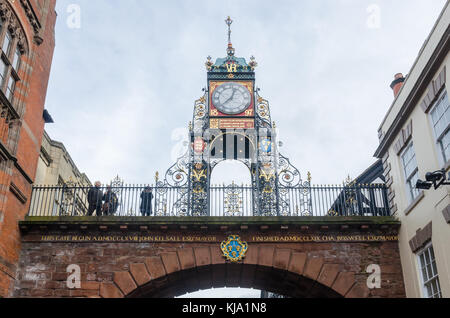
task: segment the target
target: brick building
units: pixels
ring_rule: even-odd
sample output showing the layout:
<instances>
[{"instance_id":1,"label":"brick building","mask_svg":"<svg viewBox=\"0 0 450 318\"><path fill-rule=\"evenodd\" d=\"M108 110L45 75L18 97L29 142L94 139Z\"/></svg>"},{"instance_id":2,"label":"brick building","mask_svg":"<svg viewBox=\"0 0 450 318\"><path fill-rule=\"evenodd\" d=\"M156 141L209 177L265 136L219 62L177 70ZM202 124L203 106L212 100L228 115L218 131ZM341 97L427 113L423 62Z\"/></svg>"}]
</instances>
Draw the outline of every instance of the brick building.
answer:
<instances>
[{"instance_id":1,"label":"brick building","mask_svg":"<svg viewBox=\"0 0 450 318\"><path fill-rule=\"evenodd\" d=\"M16 1L0 0L0 46L1 50L0 69L0 101L1 107L0 130L0 288L0 297L5 297L9 295L14 280L21 245L18 224L25 216L30 202L31 187L35 177L46 119L44 109L47 88L55 43L54 36L54 30L56 19L55 5L57 0L20 0Z\"/></svg>"}]
</instances>

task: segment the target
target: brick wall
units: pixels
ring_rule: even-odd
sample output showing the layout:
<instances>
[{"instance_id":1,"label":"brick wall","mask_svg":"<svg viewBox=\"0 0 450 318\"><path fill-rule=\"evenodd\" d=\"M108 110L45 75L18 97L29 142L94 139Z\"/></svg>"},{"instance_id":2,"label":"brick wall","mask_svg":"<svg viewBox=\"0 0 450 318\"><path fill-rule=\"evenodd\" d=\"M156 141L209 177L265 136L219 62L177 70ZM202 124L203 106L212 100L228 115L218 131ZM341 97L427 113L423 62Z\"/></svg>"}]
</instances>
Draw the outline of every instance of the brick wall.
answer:
<instances>
[{"instance_id":1,"label":"brick wall","mask_svg":"<svg viewBox=\"0 0 450 318\"><path fill-rule=\"evenodd\" d=\"M171 297L203 289L226 287L245 287L271 291L294 297L405 297L403 280L398 247L398 242L259 243L250 242L246 258L238 264L232 264L225 260L220 249L220 241L208 243L111 243L39 242L34 240L49 233L49 227L41 227L37 232L24 234L17 281L14 290L14 297ZM369 276L365 269L372 264L378 264L381 269L381 289L368 289L366 282ZM69 289L66 284L69 274L66 269L72 264L79 265L81 272L81 289ZM100 235L139 235L139 233L101 232ZM213 235L219 238L224 237L230 233L208 231L207 235ZM254 233L244 232L238 233L244 238L250 238ZM280 235L280 231L266 232L257 235ZM171 236L190 234L186 232L169 232ZM93 234L92 231L79 231L79 235ZM154 233L154 235L166 235L167 233ZM356 235L361 232L355 231L350 235ZM300 233L293 232L288 235L296 235Z\"/></svg>"},{"instance_id":2,"label":"brick wall","mask_svg":"<svg viewBox=\"0 0 450 318\"><path fill-rule=\"evenodd\" d=\"M0 297L10 296L15 276L20 249L20 235L18 225L18 221L23 219L27 212L31 193L31 185L34 179L40 151L40 145L43 134L44 126L43 113L49 76L55 43L54 38L54 28L56 20L55 4L56 0L41 1L38 6L32 5L30 1L10 1L0 0L1 4L13 13L15 18L23 28L27 52L23 55L19 73L21 81L17 83L14 99L14 105L20 118L8 124L2 121L2 128L8 128L7 139L3 140L9 154L0 158Z\"/></svg>"}]
</instances>

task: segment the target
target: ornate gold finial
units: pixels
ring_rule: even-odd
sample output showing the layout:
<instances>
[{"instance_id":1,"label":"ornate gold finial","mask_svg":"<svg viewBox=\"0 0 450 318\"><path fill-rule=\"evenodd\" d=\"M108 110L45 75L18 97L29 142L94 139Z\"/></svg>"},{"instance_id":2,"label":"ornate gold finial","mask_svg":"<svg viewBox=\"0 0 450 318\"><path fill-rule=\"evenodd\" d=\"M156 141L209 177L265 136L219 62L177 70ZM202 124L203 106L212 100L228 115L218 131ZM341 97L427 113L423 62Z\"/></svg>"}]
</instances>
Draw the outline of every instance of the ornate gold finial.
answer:
<instances>
[{"instance_id":1,"label":"ornate gold finial","mask_svg":"<svg viewBox=\"0 0 450 318\"><path fill-rule=\"evenodd\" d=\"M211 71L212 67L215 64L212 61L212 60L211 56L208 56L207 59L207 63L206 61L205 65L208 71Z\"/></svg>"},{"instance_id":2,"label":"ornate gold finial","mask_svg":"<svg viewBox=\"0 0 450 318\"><path fill-rule=\"evenodd\" d=\"M193 125L192 127L192 122L190 121L188 125L189 130L193 130L192 129Z\"/></svg>"},{"instance_id":3,"label":"ornate gold finial","mask_svg":"<svg viewBox=\"0 0 450 318\"><path fill-rule=\"evenodd\" d=\"M159 181L159 172L157 171L155 175L155 180L157 184Z\"/></svg>"},{"instance_id":4,"label":"ornate gold finial","mask_svg":"<svg viewBox=\"0 0 450 318\"><path fill-rule=\"evenodd\" d=\"M250 60L249 66L250 66L253 72L255 69L258 65L254 56L252 56L251 55Z\"/></svg>"},{"instance_id":5,"label":"ornate gold finial","mask_svg":"<svg viewBox=\"0 0 450 318\"><path fill-rule=\"evenodd\" d=\"M275 130L276 126L276 122L274 120L272 126Z\"/></svg>"},{"instance_id":6,"label":"ornate gold finial","mask_svg":"<svg viewBox=\"0 0 450 318\"><path fill-rule=\"evenodd\" d=\"M308 171L307 175L307 179L310 184L312 180L311 172Z\"/></svg>"}]
</instances>

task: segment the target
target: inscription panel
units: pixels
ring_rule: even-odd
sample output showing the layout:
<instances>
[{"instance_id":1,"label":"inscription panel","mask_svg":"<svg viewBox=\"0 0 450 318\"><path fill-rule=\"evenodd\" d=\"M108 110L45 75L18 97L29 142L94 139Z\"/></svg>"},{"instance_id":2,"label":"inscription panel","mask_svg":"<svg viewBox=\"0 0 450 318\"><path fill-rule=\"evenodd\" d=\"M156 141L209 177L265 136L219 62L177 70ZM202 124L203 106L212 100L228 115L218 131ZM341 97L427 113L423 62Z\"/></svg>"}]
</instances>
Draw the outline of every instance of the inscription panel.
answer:
<instances>
[{"instance_id":1,"label":"inscription panel","mask_svg":"<svg viewBox=\"0 0 450 318\"><path fill-rule=\"evenodd\" d=\"M23 238L22 242L50 242L91 243L95 242L102 243L104 242L135 243L220 243L228 236L224 235L151 235L152 234L126 235L115 234L109 235L39 235L28 235ZM348 243L359 242L369 242L398 241L398 235L339 235L335 234L329 235L298 235L294 234L288 235L241 235L242 238L249 243L299 243L303 242L330 243L335 243L344 242Z\"/></svg>"}]
</instances>

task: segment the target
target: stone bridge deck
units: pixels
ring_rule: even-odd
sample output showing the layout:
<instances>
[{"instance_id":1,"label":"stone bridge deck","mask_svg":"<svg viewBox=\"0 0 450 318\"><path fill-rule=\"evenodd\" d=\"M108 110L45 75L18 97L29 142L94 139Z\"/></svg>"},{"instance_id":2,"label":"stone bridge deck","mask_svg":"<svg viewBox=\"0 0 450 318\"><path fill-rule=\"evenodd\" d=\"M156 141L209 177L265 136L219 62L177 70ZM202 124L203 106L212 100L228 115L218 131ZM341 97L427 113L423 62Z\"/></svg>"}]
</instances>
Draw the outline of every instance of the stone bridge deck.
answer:
<instances>
[{"instance_id":1,"label":"stone bridge deck","mask_svg":"<svg viewBox=\"0 0 450 318\"><path fill-rule=\"evenodd\" d=\"M71 218L28 217L20 226L23 244L14 296L19 297L171 297L203 289L223 287L243 287L265 290L293 297L405 297L397 240L400 223L391 217L294 217L290 218L266 217L221 217L181 218L155 217L143 218L89 217ZM230 235L238 235L249 244L246 257L238 263L231 263L224 258L219 245ZM369 289L367 283L370 274L365 270L373 263L381 268L381 288ZM70 265L79 265L81 288L67 288L67 280L70 274L66 271Z\"/></svg>"}]
</instances>

